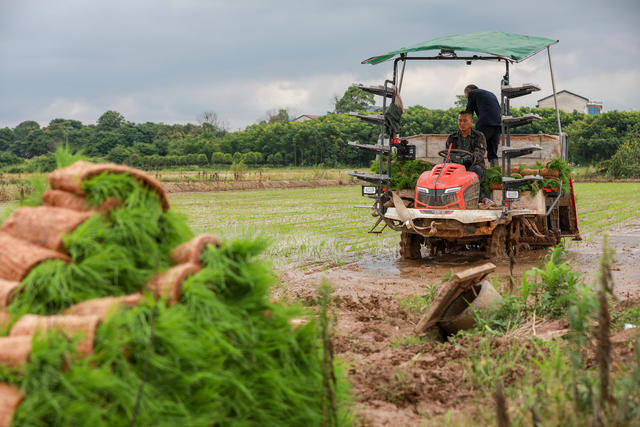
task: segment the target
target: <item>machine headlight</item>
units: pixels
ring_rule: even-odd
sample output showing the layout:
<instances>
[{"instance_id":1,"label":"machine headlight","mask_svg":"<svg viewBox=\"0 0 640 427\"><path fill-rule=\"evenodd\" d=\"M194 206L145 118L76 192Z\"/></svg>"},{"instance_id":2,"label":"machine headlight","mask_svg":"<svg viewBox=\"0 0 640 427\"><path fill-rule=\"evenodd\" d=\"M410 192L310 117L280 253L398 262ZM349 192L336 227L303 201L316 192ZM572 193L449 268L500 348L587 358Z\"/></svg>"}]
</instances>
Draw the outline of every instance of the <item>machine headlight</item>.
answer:
<instances>
[{"instance_id":1,"label":"machine headlight","mask_svg":"<svg viewBox=\"0 0 640 427\"><path fill-rule=\"evenodd\" d=\"M417 186L417 191L421 193L429 194L429 190L428 188L418 187Z\"/></svg>"},{"instance_id":2,"label":"machine headlight","mask_svg":"<svg viewBox=\"0 0 640 427\"><path fill-rule=\"evenodd\" d=\"M449 194L459 192L457 191L461 190L461 187L453 187L444 190L444 194Z\"/></svg>"}]
</instances>

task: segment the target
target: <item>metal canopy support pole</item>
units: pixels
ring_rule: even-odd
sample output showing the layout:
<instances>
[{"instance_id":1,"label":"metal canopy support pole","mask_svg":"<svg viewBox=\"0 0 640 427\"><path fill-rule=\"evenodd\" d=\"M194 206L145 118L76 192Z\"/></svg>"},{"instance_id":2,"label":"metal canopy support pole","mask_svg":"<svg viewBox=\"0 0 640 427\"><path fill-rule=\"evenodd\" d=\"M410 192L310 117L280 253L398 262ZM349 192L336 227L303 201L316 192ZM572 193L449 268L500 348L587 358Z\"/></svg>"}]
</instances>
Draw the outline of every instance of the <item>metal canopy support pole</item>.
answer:
<instances>
[{"instance_id":1,"label":"metal canopy support pole","mask_svg":"<svg viewBox=\"0 0 640 427\"><path fill-rule=\"evenodd\" d=\"M505 116L510 114L510 109L509 100L507 96L506 97L502 91L502 88L510 84L509 65L509 61L505 59L505 74L501 82L501 99L502 103L501 108L501 115ZM506 135L508 130L501 119L501 138L502 148L510 146L510 136ZM506 175L507 171L507 160L503 152L502 157L502 177L510 175Z\"/></svg>"},{"instance_id":2,"label":"metal canopy support pole","mask_svg":"<svg viewBox=\"0 0 640 427\"><path fill-rule=\"evenodd\" d=\"M555 107L558 127L558 135L560 139L561 145L561 155L563 160L567 160L565 155L566 147L563 146L563 140L561 124L560 116L557 101L557 96L555 82L554 74L552 66L552 62L550 52L550 46L547 46L548 58L551 77L552 87Z\"/></svg>"},{"instance_id":3,"label":"metal canopy support pole","mask_svg":"<svg viewBox=\"0 0 640 427\"><path fill-rule=\"evenodd\" d=\"M399 94L401 92L402 84L403 84L403 80L405 69L406 63L406 59L403 59L402 69L400 75L397 89ZM403 57L405 56L404 54Z\"/></svg>"}]
</instances>

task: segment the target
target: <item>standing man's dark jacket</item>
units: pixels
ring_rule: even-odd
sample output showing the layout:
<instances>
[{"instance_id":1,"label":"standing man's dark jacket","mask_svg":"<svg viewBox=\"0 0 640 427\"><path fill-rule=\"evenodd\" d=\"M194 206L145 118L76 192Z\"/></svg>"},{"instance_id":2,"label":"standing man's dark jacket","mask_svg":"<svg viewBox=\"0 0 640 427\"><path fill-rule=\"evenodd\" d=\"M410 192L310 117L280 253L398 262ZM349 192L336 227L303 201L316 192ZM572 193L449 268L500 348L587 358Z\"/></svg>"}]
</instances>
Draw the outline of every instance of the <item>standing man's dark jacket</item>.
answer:
<instances>
[{"instance_id":1,"label":"standing man's dark jacket","mask_svg":"<svg viewBox=\"0 0 640 427\"><path fill-rule=\"evenodd\" d=\"M487 90L479 89L474 89L469 92L468 97L468 101L466 111L476 114L478 118L475 128L481 131L492 126L501 126L501 112L500 105L495 95Z\"/></svg>"}]
</instances>

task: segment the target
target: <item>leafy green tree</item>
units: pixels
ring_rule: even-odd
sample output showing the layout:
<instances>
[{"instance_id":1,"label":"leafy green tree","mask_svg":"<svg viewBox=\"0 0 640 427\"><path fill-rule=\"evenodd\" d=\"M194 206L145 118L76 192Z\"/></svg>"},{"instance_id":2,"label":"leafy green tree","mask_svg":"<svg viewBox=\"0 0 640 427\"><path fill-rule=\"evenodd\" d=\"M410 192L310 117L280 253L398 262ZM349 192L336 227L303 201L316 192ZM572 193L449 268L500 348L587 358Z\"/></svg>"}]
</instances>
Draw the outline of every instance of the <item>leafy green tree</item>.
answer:
<instances>
[{"instance_id":1,"label":"leafy green tree","mask_svg":"<svg viewBox=\"0 0 640 427\"><path fill-rule=\"evenodd\" d=\"M1 129L0 130L0 151L2 151L9 150L14 140L14 134L13 132L10 128L6 127Z\"/></svg>"},{"instance_id":2,"label":"leafy green tree","mask_svg":"<svg viewBox=\"0 0 640 427\"><path fill-rule=\"evenodd\" d=\"M225 154L221 152L213 152L211 156L211 163L214 164L223 164L225 163L225 159L224 158Z\"/></svg>"},{"instance_id":3,"label":"leafy green tree","mask_svg":"<svg viewBox=\"0 0 640 427\"><path fill-rule=\"evenodd\" d=\"M227 131L228 125L227 123L219 118L217 113L212 111L205 111L198 117L198 121L202 127L203 133L216 137L221 137L225 135Z\"/></svg>"},{"instance_id":4,"label":"leafy green tree","mask_svg":"<svg viewBox=\"0 0 640 427\"><path fill-rule=\"evenodd\" d=\"M17 139L23 139L27 137L29 133L35 130L39 130L40 126L37 122L30 120L24 121L17 125L14 130L14 134Z\"/></svg>"},{"instance_id":5,"label":"leafy green tree","mask_svg":"<svg viewBox=\"0 0 640 427\"><path fill-rule=\"evenodd\" d=\"M97 125L100 130L114 130L119 128L125 123L125 119L123 115L117 112L112 110L108 110L100 116L97 121Z\"/></svg>"},{"instance_id":6,"label":"leafy green tree","mask_svg":"<svg viewBox=\"0 0 640 427\"><path fill-rule=\"evenodd\" d=\"M0 167L17 164L22 162L24 160L19 157L8 151L0 151Z\"/></svg>"},{"instance_id":7,"label":"leafy green tree","mask_svg":"<svg viewBox=\"0 0 640 427\"><path fill-rule=\"evenodd\" d=\"M135 152L142 156L146 156L156 154L158 154L158 147L155 145L150 143L136 142L135 142L131 148L132 152Z\"/></svg>"},{"instance_id":8,"label":"leafy green tree","mask_svg":"<svg viewBox=\"0 0 640 427\"><path fill-rule=\"evenodd\" d=\"M291 119L289 112L286 108L281 108L276 111L271 111L267 112L267 123L271 124L280 122L285 123L289 122Z\"/></svg>"},{"instance_id":9,"label":"leafy green tree","mask_svg":"<svg viewBox=\"0 0 640 427\"><path fill-rule=\"evenodd\" d=\"M242 157L243 162L250 165L254 165L258 164L262 162L262 154L258 152L247 152L249 153L244 153Z\"/></svg>"},{"instance_id":10,"label":"leafy green tree","mask_svg":"<svg viewBox=\"0 0 640 427\"><path fill-rule=\"evenodd\" d=\"M357 88L354 86L349 86L341 98L334 96L334 113L347 113L353 111L363 111L374 105L374 95Z\"/></svg>"},{"instance_id":11,"label":"leafy green tree","mask_svg":"<svg viewBox=\"0 0 640 427\"><path fill-rule=\"evenodd\" d=\"M636 178L640 177L640 137L628 140L621 145L609 162L607 173L610 176L617 178Z\"/></svg>"},{"instance_id":12,"label":"leafy green tree","mask_svg":"<svg viewBox=\"0 0 640 427\"><path fill-rule=\"evenodd\" d=\"M209 161L206 155L204 154L196 154L195 163L197 165L203 167L209 164Z\"/></svg>"},{"instance_id":13,"label":"leafy green tree","mask_svg":"<svg viewBox=\"0 0 640 427\"><path fill-rule=\"evenodd\" d=\"M126 164L131 153L128 149L122 146L116 146L110 151L106 157L106 159L112 162L120 164Z\"/></svg>"},{"instance_id":14,"label":"leafy green tree","mask_svg":"<svg viewBox=\"0 0 640 427\"><path fill-rule=\"evenodd\" d=\"M47 127L51 128L60 127L68 129L73 129L77 130L82 128L82 122L78 120L72 120L60 118L52 119Z\"/></svg>"},{"instance_id":15,"label":"leafy green tree","mask_svg":"<svg viewBox=\"0 0 640 427\"><path fill-rule=\"evenodd\" d=\"M274 154L269 154L266 158L266 162L271 165L275 165Z\"/></svg>"},{"instance_id":16,"label":"leafy green tree","mask_svg":"<svg viewBox=\"0 0 640 427\"><path fill-rule=\"evenodd\" d=\"M461 109L466 108L468 99L464 96L466 95L456 95L456 99L454 104L454 108Z\"/></svg>"}]
</instances>

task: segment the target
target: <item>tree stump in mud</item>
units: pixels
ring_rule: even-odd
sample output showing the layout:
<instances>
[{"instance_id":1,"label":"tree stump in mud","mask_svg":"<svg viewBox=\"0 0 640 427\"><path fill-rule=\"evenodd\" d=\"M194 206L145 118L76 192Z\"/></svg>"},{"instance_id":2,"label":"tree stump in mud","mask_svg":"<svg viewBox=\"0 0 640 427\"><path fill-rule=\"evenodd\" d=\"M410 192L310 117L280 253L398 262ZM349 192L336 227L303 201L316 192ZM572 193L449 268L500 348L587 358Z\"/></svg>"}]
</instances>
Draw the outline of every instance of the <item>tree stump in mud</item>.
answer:
<instances>
[{"instance_id":1,"label":"tree stump in mud","mask_svg":"<svg viewBox=\"0 0 640 427\"><path fill-rule=\"evenodd\" d=\"M421 246L425 238L419 235L410 233L404 231L401 233L400 248L400 254L402 259L407 260L412 260L421 259Z\"/></svg>"}]
</instances>

